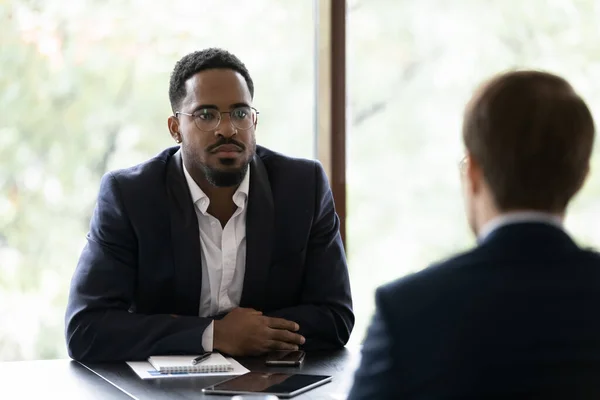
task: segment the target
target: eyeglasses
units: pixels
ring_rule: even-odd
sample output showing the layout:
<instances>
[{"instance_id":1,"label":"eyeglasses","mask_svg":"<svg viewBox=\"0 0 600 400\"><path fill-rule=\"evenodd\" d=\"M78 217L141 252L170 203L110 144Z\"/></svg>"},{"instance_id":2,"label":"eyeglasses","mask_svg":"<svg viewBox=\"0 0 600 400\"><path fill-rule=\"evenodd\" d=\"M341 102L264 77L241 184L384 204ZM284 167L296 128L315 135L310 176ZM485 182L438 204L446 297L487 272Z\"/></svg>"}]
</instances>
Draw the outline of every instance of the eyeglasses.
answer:
<instances>
[{"instance_id":1,"label":"eyeglasses","mask_svg":"<svg viewBox=\"0 0 600 400\"><path fill-rule=\"evenodd\" d=\"M465 172L468 160L468 158L469 157L465 156L459 161L458 165L460 172L463 173Z\"/></svg>"},{"instance_id":2,"label":"eyeglasses","mask_svg":"<svg viewBox=\"0 0 600 400\"><path fill-rule=\"evenodd\" d=\"M253 127L257 121L257 116L259 113L255 108L247 106L243 106L241 107L237 107L229 111L223 111L223 112L210 108L206 108L200 109L191 114L178 111L175 112L175 117L179 114L189 116L193 118L196 125L199 130L207 132L215 130L220 125L222 118L222 114L229 114L230 122L234 128L241 130L247 130Z\"/></svg>"}]
</instances>

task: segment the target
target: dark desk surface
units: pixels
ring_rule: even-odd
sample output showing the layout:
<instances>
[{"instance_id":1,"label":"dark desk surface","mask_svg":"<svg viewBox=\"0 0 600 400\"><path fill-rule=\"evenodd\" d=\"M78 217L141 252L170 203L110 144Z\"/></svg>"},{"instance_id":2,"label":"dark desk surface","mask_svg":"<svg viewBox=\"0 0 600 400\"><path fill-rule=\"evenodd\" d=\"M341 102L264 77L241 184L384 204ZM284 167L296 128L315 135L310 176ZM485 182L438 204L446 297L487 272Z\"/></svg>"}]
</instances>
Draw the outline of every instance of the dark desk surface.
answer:
<instances>
[{"instance_id":1,"label":"dark desk surface","mask_svg":"<svg viewBox=\"0 0 600 400\"><path fill-rule=\"evenodd\" d=\"M9 400L16 399L88 399L92 400L99 399L125 399L130 400L131 398L77 362L68 360L50 360L44 361L0 362L0 398Z\"/></svg>"},{"instance_id":2,"label":"dark desk surface","mask_svg":"<svg viewBox=\"0 0 600 400\"><path fill-rule=\"evenodd\" d=\"M232 377L218 377L204 378L200 377L146 380L141 379L124 363L118 364L84 364L88 368L134 398L139 400L150 399L226 399L228 396L204 396L200 389L231 378ZM240 357L238 361L251 371L287 372L291 371L309 374L333 375L333 381L293 398L300 400L319 400L323 399L332 400L341 400L346 398L359 360L359 349L343 349L338 351L326 352L307 353L304 364L299 368L276 368L264 366L264 358L245 359Z\"/></svg>"}]
</instances>

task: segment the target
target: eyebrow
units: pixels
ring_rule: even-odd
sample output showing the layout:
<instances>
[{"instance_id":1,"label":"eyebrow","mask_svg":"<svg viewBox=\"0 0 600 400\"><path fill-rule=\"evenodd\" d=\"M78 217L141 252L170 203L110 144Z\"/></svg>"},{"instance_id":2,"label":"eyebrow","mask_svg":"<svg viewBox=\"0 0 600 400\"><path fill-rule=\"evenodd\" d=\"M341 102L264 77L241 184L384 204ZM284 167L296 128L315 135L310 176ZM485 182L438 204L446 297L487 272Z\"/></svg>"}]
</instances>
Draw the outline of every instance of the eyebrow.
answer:
<instances>
[{"instance_id":1,"label":"eyebrow","mask_svg":"<svg viewBox=\"0 0 600 400\"><path fill-rule=\"evenodd\" d=\"M213 104L202 104L196 107L195 107L191 113L194 113L202 109L210 109L219 110L219 107ZM250 107L250 105L242 102L243 103L235 103L229 106L229 110L241 107Z\"/></svg>"}]
</instances>

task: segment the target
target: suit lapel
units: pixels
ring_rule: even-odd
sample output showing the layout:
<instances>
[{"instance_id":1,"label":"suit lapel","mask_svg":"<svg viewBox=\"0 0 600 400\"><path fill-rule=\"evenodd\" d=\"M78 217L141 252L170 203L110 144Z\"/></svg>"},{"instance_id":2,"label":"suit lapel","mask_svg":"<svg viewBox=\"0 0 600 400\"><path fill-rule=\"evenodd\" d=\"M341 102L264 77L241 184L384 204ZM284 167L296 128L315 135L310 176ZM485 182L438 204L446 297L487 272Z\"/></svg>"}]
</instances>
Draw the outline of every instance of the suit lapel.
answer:
<instances>
[{"instance_id":1,"label":"suit lapel","mask_svg":"<svg viewBox=\"0 0 600 400\"><path fill-rule=\"evenodd\" d=\"M256 154L250 165L250 187L248 201L248 207L246 219L246 264L243 289L240 307L252 307L259 310L263 310L265 306L265 293L271 260L274 223L274 208L270 182L264 165L259 156Z\"/></svg>"},{"instance_id":2,"label":"suit lapel","mask_svg":"<svg viewBox=\"0 0 600 400\"><path fill-rule=\"evenodd\" d=\"M170 205L171 238L173 249L175 276L174 297L176 301L176 313L184 315L198 315L199 309L202 273L200 240L198 222L191 199L188 186L184 176L181 152L177 151L168 163L166 181Z\"/></svg>"}]
</instances>

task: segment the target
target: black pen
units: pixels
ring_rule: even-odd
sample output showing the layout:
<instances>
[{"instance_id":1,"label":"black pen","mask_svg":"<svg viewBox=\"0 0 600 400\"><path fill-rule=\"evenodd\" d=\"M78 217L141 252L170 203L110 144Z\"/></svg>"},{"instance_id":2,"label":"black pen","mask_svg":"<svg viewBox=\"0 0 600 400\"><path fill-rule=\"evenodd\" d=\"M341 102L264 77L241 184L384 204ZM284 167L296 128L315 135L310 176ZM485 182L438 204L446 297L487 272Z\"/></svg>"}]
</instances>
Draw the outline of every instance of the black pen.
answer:
<instances>
[{"instance_id":1,"label":"black pen","mask_svg":"<svg viewBox=\"0 0 600 400\"><path fill-rule=\"evenodd\" d=\"M211 356L211 353L206 353L200 356L199 356L192 360L192 365L195 365L205 360Z\"/></svg>"}]
</instances>

